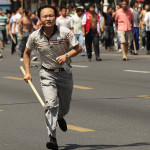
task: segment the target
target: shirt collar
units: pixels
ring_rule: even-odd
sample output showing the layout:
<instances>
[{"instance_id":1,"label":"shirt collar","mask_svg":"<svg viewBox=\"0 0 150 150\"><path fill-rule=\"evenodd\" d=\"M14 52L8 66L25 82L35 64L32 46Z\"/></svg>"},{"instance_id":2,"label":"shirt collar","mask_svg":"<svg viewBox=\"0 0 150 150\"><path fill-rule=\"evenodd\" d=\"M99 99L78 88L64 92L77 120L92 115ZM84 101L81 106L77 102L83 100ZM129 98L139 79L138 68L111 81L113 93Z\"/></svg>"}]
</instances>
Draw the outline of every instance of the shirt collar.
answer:
<instances>
[{"instance_id":1,"label":"shirt collar","mask_svg":"<svg viewBox=\"0 0 150 150\"><path fill-rule=\"evenodd\" d=\"M54 35L58 30L58 29L57 25L54 25L54 30L52 35ZM40 30L40 33L44 35L43 33L44 29L43 25Z\"/></svg>"}]
</instances>

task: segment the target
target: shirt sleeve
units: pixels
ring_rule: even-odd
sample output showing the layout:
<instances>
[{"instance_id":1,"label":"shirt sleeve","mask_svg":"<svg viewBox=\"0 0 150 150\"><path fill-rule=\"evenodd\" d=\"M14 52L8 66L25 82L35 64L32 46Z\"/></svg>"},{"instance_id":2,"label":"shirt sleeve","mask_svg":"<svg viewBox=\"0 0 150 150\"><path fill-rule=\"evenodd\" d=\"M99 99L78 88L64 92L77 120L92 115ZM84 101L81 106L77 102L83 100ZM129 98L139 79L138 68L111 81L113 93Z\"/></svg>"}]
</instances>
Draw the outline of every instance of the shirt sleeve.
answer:
<instances>
[{"instance_id":1,"label":"shirt sleeve","mask_svg":"<svg viewBox=\"0 0 150 150\"><path fill-rule=\"evenodd\" d=\"M146 13L144 20L146 22L148 22L148 13Z\"/></svg>"},{"instance_id":2,"label":"shirt sleeve","mask_svg":"<svg viewBox=\"0 0 150 150\"><path fill-rule=\"evenodd\" d=\"M85 13L82 19L82 26L85 26L86 22L86 15Z\"/></svg>"},{"instance_id":3,"label":"shirt sleeve","mask_svg":"<svg viewBox=\"0 0 150 150\"><path fill-rule=\"evenodd\" d=\"M67 37L67 39L71 47L74 47L79 44L79 43L75 36L71 30L68 30Z\"/></svg>"},{"instance_id":4,"label":"shirt sleeve","mask_svg":"<svg viewBox=\"0 0 150 150\"><path fill-rule=\"evenodd\" d=\"M35 44L34 39L32 34L31 34L28 39L28 40L26 44L26 48L27 48L31 50L35 48Z\"/></svg>"}]
</instances>

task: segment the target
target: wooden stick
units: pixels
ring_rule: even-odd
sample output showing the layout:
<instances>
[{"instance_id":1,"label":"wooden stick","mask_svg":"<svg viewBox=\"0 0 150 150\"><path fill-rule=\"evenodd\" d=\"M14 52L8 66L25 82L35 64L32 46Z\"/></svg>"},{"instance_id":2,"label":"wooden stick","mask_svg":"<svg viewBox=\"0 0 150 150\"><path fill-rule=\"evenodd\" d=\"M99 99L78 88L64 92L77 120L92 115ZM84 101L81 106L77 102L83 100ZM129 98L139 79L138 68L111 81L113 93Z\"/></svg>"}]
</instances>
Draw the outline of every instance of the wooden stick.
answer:
<instances>
[{"instance_id":1,"label":"wooden stick","mask_svg":"<svg viewBox=\"0 0 150 150\"><path fill-rule=\"evenodd\" d=\"M28 82L33 91L37 97L42 106L46 111L47 107L43 101L39 94L32 83L31 80L28 80ZM23 67L21 66L20 65L21 72L22 70L23 75L25 75L25 71Z\"/></svg>"},{"instance_id":2,"label":"wooden stick","mask_svg":"<svg viewBox=\"0 0 150 150\"><path fill-rule=\"evenodd\" d=\"M10 34L11 38L16 45L16 41L13 36L11 32Z\"/></svg>"},{"instance_id":3,"label":"wooden stick","mask_svg":"<svg viewBox=\"0 0 150 150\"><path fill-rule=\"evenodd\" d=\"M135 54L137 54L136 45L135 44L135 40L133 39L134 51Z\"/></svg>"}]
</instances>

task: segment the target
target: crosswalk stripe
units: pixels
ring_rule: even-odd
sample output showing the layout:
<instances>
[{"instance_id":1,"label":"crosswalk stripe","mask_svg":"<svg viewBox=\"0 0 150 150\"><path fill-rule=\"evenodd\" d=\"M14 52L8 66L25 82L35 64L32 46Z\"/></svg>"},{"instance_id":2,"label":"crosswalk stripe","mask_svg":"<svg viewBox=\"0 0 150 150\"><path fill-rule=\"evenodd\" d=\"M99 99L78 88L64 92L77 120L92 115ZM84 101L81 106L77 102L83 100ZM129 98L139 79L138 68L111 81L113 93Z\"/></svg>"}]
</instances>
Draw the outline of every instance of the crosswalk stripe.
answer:
<instances>
[{"instance_id":1,"label":"crosswalk stripe","mask_svg":"<svg viewBox=\"0 0 150 150\"><path fill-rule=\"evenodd\" d=\"M71 125L67 125L67 128L71 130L74 130L80 132L94 132L95 130L84 128L76 126Z\"/></svg>"}]
</instances>

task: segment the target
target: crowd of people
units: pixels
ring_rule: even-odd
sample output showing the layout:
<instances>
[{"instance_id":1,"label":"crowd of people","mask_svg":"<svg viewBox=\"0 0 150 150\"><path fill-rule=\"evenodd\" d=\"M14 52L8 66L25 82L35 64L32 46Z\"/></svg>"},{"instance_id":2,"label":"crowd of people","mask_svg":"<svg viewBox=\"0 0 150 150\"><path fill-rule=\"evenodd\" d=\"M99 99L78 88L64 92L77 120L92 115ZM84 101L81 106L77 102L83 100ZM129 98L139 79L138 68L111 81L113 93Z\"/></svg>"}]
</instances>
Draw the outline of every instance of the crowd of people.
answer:
<instances>
[{"instance_id":1,"label":"crowd of people","mask_svg":"<svg viewBox=\"0 0 150 150\"><path fill-rule=\"evenodd\" d=\"M121 5L117 4L115 8L108 6L107 11L103 13L103 1L101 1L99 5L91 4L87 7L80 6L71 8L68 3L65 7L58 8L57 6L58 15L56 20L56 24L59 29L63 26L71 29L74 34L82 47L81 57L87 55L88 61L91 61L92 57L92 49L94 50L95 54L96 61L101 61L100 52L100 46L104 46L106 50L112 51L117 50L118 52L122 52L122 56L124 61L128 60L127 55L128 51L130 51L130 54L137 55L140 49L145 50L148 56L150 53L150 43L148 39L150 38L150 13L149 4L146 4L143 8L139 7L138 2L131 2L130 7L127 0L122 0ZM0 11L0 43L1 49L0 54L0 58L2 58L2 52L4 48L5 44L11 43L11 52L12 54L18 50L20 58L20 61L23 61L23 55L28 37L33 31L38 30L42 26L38 17L37 11L32 13L30 10L23 10L20 7L16 12L12 12L8 11L5 14L1 8ZM38 60L33 50L31 54L31 59L34 61Z\"/></svg>"}]
</instances>

